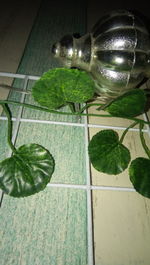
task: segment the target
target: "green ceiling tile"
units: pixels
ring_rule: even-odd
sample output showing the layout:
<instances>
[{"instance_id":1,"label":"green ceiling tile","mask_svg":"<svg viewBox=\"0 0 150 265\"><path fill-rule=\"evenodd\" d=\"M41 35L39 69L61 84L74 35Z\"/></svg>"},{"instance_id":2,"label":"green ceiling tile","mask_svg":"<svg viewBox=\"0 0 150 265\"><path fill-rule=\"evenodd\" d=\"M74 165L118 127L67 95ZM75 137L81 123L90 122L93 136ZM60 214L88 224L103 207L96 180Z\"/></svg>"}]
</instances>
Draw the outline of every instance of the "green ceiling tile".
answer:
<instances>
[{"instance_id":1,"label":"green ceiling tile","mask_svg":"<svg viewBox=\"0 0 150 265\"><path fill-rule=\"evenodd\" d=\"M12 198L7 195L4 196L0 220L1 234L1 248L0 255L1 265L45 265L87 265L87 238L86 205L86 191L57 188L47 188L47 189L37 194L30 197L20 199Z\"/></svg>"},{"instance_id":2,"label":"green ceiling tile","mask_svg":"<svg viewBox=\"0 0 150 265\"><path fill-rule=\"evenodd\" d=\"M0 143L0 160L1 160L5 159L9 150L9 148L7 144L7 122L5 121L0 120L0 140L1 138Z\"/></svg>"}]
</instances>

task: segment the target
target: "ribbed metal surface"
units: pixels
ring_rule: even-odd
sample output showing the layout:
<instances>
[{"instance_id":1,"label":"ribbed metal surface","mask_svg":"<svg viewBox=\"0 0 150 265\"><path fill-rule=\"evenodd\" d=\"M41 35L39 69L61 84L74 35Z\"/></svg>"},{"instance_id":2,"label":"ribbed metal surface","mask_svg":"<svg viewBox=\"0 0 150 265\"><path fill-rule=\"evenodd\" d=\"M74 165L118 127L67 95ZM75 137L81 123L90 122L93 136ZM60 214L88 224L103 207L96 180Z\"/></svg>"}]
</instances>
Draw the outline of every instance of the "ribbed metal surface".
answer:
<instances>
[{"instance_id":1,"label":"ribbed metal surface","mask_svg":"<svg viewBox=\"0 0 150 265\"><path fill-rule=\"evenodd\" d=\"M63 43L61 41L55 44L53 51L54 55L60 59L64 64L66 66L78 67L91 73L91 75L94 79L96 84L98 94L105 98L114 98L130 89L134 88L146 77L150 76L150 39L149 34L142 20L131 12L124 10L116 10L118 11L113 11L101 18L93 28L92 32L78 39L73 37L73 41L70 36L66 37Z\"/></svg>"}]
</instances>

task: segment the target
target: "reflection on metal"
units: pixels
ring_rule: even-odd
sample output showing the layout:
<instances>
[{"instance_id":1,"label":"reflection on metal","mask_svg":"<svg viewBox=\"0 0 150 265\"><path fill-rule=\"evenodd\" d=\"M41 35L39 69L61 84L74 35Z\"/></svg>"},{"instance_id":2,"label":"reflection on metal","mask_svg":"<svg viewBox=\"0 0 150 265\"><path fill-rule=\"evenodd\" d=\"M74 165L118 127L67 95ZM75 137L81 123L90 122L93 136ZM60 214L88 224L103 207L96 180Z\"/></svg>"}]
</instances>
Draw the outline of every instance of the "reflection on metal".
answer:
<instances>
[{"instance_id":1,"label":"reflection on metal","mask_svg":"<svg viewBox=\"0 0 150 265\"><path fill-rule=\"evenodd\" d=\"M91 75L95 82L98 94L104 98L114 98L130 89L134 88L146 77L150 77L150 38L149 33L142 20L131 12L124 10L117 10L106 15L96 23L91 32L80 38L76 38L70 35L64 37L57 43L53 45L52 50L55 57L59 58L65 67L76 67L88 71Z\"/></svg>"}]
</instances>

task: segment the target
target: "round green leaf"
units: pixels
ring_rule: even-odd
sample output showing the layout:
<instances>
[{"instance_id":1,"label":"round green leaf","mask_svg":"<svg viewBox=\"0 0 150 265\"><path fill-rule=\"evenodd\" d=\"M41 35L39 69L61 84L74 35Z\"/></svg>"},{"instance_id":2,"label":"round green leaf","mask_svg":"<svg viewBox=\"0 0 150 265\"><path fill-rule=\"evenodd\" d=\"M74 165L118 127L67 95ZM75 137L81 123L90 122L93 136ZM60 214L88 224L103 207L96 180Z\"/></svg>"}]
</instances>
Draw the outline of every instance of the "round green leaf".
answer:
<instances>
[{"instance_id":1,"label":"round green leaf","mask_svg":"<svg viewBox=\"0 0 150 265\"><path fill-rule=\"evenodd\" d=\"M44 189L49 182L51 178L52 174L54 170L54 161L52 155L43 147L37 144L30 144L19 147L12 157L6 159L0 162L0 187L3 191L9 195L16 197L23 197L31 195L40 191Z\"/></svg>"},{"instance_id":2,"label":"round green leaf","mask_svg":"<svg viewBox=\"0 0 150 265\"><path fill-rule=\"evenodd\" d=\"M93 166L96 170L109 174L113 174L116 175L120 173L126 169L129 163L130 159L130 153L129 151L124 145L120 144L118 135L115 131L111 130L103 130L94 135L90 142L88 147L90 159Z\"/></svg>"},{"instance_id":3,"label":"round green leaf","mask_svg":"<svg viewBox=\"0 0 150 265\"><path fill-rule=\"evenodd\" d=\"M42 75L42 76L35 84L32 89L32 94L34 98L40 105L45 106L50 109L56 109L64 105L68 102L77 103L82 103L87 101L92 98L94 94L95 86L94 82L90 76L84 71L83 71L76 69L56 68L51 70L50 70Z\"/></svg>"},{"instance_id":4,"label":"round green leaf","mask_svg":"<svg viewBox=\"0 0 150 265\"><path fill-rule=\"evenodd\" d=\"M140 193L142 195L146 197L150 198L150 159L145 158L141 157L139 157L132 161L130 166L129 169L129 173L130 179L136 191Z\"/></svg>"},{"instance_id":5,"label":"round green leaf","mask_svg":"<svg viewBox=\"0 0 150 265\"><path fill-rule=\"evenodd\" d=\"M146 99L145 92L142 90L138 89L134 89L130 91L119 97L110 104L106 109L111 115L121 117L135 117L139 115L144 112L144 110L146 103Z\"/></svg>"}]
</instances>

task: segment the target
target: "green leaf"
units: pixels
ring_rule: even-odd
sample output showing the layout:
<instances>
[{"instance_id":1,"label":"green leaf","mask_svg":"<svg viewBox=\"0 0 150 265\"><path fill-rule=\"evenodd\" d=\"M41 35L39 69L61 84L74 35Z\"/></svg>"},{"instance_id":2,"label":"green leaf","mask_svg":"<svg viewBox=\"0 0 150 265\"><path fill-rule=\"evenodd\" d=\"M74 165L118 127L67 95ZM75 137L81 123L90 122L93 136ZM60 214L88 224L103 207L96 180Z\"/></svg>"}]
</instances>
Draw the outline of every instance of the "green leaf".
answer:
<instances>
[{"instance_id":1,"label":"green leaf","mask_svg":"<svg viewBox=\"0 0 150 265\"><path fill-rule=\"evenodd\" d=\"M150 159L145 158L141 157L139 157L132 161L130 166L129 169L129 173L130 179L136 191L140 193L142 195L146 197L150 198Z\"/></svg>"},{"instance_id":2,"label":"green leaf","mask_svg":"<svg viewBox=\"0 0 150 265\"><path fill-rule=\"evenodd\" d=\"M55 69L50 70L42 75L42 76L35 84L32 89L32 94L34 98L40 105L45 106L50 109L56 109L62 106L63 105L67 104L67 102L78 103L82 103L87 101L93 97L95 89L95 85L94 82L90 76L84 71L83 71L76 69L55 68Z\"/></svg>"},{"instance_id":3,"label":"green leaf","mask_svg":"<svg viewBox=\"0 0 150 265\"><path fill-rule=\"evenodd\" d=\"M134 89L130 91L119 97L110 104L106 109L111 115L121 117L135 117L143 113L145 108L146 102L146 96L144 91L139 89Z\"/></svg>"},{"instance_id":4,"label":"green leaf","mask_svg":"<svg viewBox=\"0 0 150 265\"><path fill-rule=\"evenodd\" d=\"M130 153L128 149L123 145L119 142L119 138L117 133L115 131L111 130L103 130L94 135L90 142L88 147L90 159L93 166L96 170L109 174L113 174L116 175L120 173L126 169L129 163L130 159Z\"/></svg>"},{"instance_id":5,"label":"green leaf","mask_svg":"<svg viewBox=\"0 0 150 265\"><path fill-rule=\"evenodd\" d=\"M44 189L49 182L53 173L54 169L54 161L52 155L43 147L37 144L27 144L29 145L24 145L18 148L16 152L11 157L4 160L0 163L0 188L6 193L11 196L18 197L23 197L31 195L40 191Z\"/></svg>"}]
</instances>

